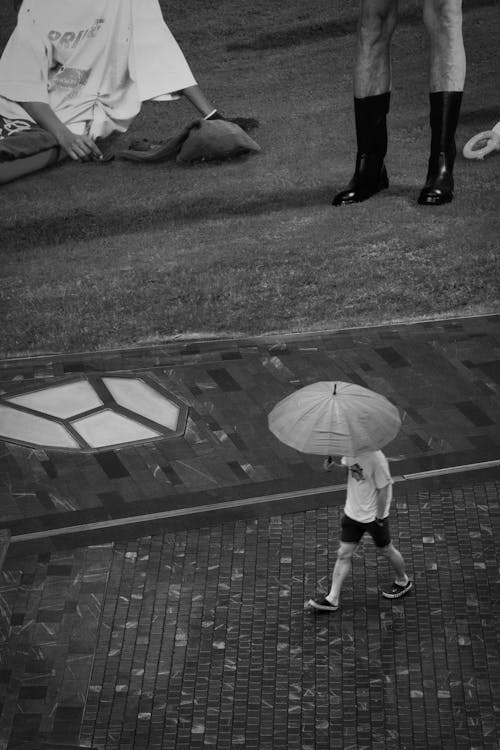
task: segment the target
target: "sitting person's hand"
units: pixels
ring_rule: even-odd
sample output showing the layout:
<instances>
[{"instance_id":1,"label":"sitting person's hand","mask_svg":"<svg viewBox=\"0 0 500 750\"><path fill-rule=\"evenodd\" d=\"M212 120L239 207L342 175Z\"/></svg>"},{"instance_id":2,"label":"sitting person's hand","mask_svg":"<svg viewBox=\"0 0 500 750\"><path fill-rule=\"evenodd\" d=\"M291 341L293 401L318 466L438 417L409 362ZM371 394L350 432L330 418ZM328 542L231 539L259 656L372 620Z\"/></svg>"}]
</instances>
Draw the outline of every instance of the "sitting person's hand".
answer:
<instances>
[{"instance_id":1,"label":"sitting person's hand","mask_svg":"<svg viewBox=\"0 0 500 750\"><path fill-rule=\"evenodd\" d=\"M76 135L66 128L57 134L58 141L63 150L75 161L82 161L101 160L103 157L102 153L92 138L87 135Z\"/></svg>"}]
</instances>

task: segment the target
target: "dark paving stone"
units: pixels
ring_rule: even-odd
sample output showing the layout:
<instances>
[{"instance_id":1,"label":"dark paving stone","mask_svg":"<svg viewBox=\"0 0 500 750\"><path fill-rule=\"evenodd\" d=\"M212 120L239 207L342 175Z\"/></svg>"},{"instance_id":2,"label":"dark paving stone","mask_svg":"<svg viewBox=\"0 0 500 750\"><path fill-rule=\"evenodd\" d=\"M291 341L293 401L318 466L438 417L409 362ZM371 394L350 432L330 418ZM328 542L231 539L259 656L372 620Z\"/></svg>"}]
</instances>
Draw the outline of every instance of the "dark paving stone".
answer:
<instances>
[{"instance_id":1,"label":"dark paving stone","mask_svg":"<svg viewBox=\"0 0 500 750\"><path fill-rule=\"evenodd\" d=\"M479 427L494 425L495 423L484 411L471 401L455 403L456 408L471 422L476 426Z\"/></svg>"},{"instance_id":2,"label":"dark paving stone","mask_svg":"<svg viewBox=\"0 0 500 750\"><path fill-rule=\"evenodd\" d=\"M63 611L54 610L46 609L40 609L37 614L37 622L54 623L58 623L62 620L64 613Z\"/></svg>"},{"instance_id":3,"label":"dark paving stone","mask_svg":"<svg viewBox=\"0 0 500 750\"><path fill-rule=\"evenodd\" d=\"M62 577L71 576L73 568L72 565L56 564L50 564L47 568L47 575L50 576L64 576Z\"/></svg>"},{"instance_id":4,"label":"dark paving stone","mask_svg":"<svg viewBox=\"0 0 500 750\"><path fill-rule=\"evenodd\" d=\"M408 415L415 423L420 424L425 424L427 420L415 409L411 407L406 407L405 410Z\"/></svg>"},{"instance_id":5,"label":"dark paving stone","mask_svg":"<svg viewBox=\"0 0 500 750\"><path fill-rule=\"evenodd\" d=\"M379 348L375 348L375 352L383 359L393 368L409 367L409 362L393 347L381 347Z\"/></svg>"},{"instance_id":6,"label":"dark paving stone","mask_svg":"<svg viewBox=\"0 0 500 750\"><path fill-rule=\"evenodd\" d=\"M162 471L165 475L171 484L175 486L183 485L182 479L180 477L171 465L167 464L160 467Z\"/></svg>"},{"instance_id":7,"label":"dark paving stone","mask_svg":"<svg viewBox=\"0 0 500 750\"><path fill-rule=\"evenodd\" d=\"M64 373L78 373L85 372L92 369L87 362L81 361L70 361L63 365L63 369Z\"/></svg>"},{"instance_id":8,"label":"dark paving stone","mask_svg":"<svg viewBox=\"0 0 500 750\"><path fill-rule=\"evenodd\" d=\"M13 745L22 741L31 739L37 735L40 724L42 718L42 714L30 713L24 712L22 713L16 713L13 719L12 730L9 744Z\"/></svg>"},{"instance_id":9,"label":"dark paving stone","mask_svg":"<svg viewBox=\"0 0 500 750\"><path fill-rule=\"evenodd\" d=\"M40 463L49 478L53 479L57 477L58 474L57 469L53 461L49 460L41 460Z\"/></svg>"},{"instance_id":10,"label":"dark paving stone","mask_svg":"<svg viewBox=\"0 0 500 750\"><path fill-rule=\"evenodd\" d=\"M498 447L498 443L488 435L471 435L466 438L474 445L476 449L481 450L491 450Z\"/></svg>"},{"instance_id":11,"label":"dark paving stone","mask_svg":"<svg viewBox=\"0 0 500 750\"><path fill-rule=\"evenodd\" d=\"M500 384L500 360L494 360L496 361L482 362L477 365L478 367L485 375L496 383Z\"/></svg>"},{"instance_id":12,"label":"dark paving stone","mask_svg":"<svg viewBox=\"0 0 500 750\"><path fill-rule=\"evenodd\" d=\"M36 685L38 686L24 686L20 688L19 693L19 700L42 700L45 698L47 691L47 686Z\"/></svg>"},{"instance_id":13,"label":"dark paving stone","mask_svg":"<svg viewBox=\"0 0 500 750\"><path fill-rule=\"evenodd\" d=\"M94 454L96 460L106 474L111 479L118 479L128 477L129 473L122 463L117 455L114 451L106 451Z\"/></svg>"},{"instance_id":14,"label":"dark paving stone","mask_svg":"<svg viewBox=\"0 0 500 750\"><path fill-rule=\"evenodd\" d=\"M247 446L244 440L243 441L237 433L233 432L228 434L228 436L231 441L236 447L237 449L241 451L245 451L247 450Z\"/></svg>"},{"instance_id":15,"label":"dark paving stone","mask_svg":"<svg viewBox=\"0 0 500 750\"><path fill-rule=\"evenodd\" d=\"M240 391L241 387L239 384L225 368L208 369L207 372L221 390L225 392Z\"/></svg>"},{"instance_id":16,"label":"dark paving stone","mask_svg":"<svg viewBox=\"0 0 500 750\"><path fill-rule=\"evenodd\" d=\"M23 473L20 467L14 458L8 452L0 457L0 470L2 474L15 480L22 480L23 476Z\"/></svg>"},{"instance_id":17,"label":"dark paving stone","mask_svg":"<svg viewBox=\"0 0 500 750\"><path fill-rule=\"evenodd\" d=\"M418 434L415 433L410 435L412 441L417 447L421 451L425 452L430 450L429 444Z\"/></svg>"},{"instance_id":18,"label":"dark paving stone","mask_svg":"<svg viewBox=\"0 0 500 750\"><path fill-rule=\"evenodd\" d=\"M229 461L228 464L231 470L238 479L249 480L250 478L248 474L244 470L240 464L236 461Z\"/></svg>"},{"instance_id":19,"label":"dark paving stone","mask_svg":"<svg viewBox=\"0 0 500 750\"><path fill-rule=\"evenodd\" d=\"M35 491L36 496L43 508L49 511L54 511L56 507L50 497L50 494L46 490L40 489Z\"/></svg>"},{"instance_id":20,"label":"dark paving stone","mask_svg":"<svg viewBox=\"0 0 500 750\"><path fill-rule=\"evenodd\" d=\"M366 380L365 380L358 374L354 372L350 372L348 373L347 374L346 381L354 383L363 387L368 388L369 386Z\"/></svg>"}]
</instances>

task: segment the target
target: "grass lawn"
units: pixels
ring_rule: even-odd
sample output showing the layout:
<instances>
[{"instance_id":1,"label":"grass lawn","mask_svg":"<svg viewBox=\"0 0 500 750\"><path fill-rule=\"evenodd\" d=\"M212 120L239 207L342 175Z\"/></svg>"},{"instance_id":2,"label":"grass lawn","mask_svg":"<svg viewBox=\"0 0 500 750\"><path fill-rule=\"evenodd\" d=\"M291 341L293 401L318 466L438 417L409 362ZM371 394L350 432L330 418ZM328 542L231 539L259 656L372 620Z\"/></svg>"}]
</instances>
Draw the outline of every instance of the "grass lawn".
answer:
<instances>
[{"instance_id":1,"label":"grass lawn","mask_svg":"<svg viewBox=\"0 0 500 750\"><path fill-rule=\"evenodd\" d=\"M391 189L358 206L336 209L329 201L351 176L354 154L351 79L356 3L289 0L286 4L224 0L215 4L186 0L165 4L166 16L203 88L227 114L257 116L262 124L255 136L263 150L260 155L232 162L185 167L171 163L144 165L118 160L105 166L65 164L0 188L0 264L2 280L0 350L3 356L25 353L95 349L160 341L172 336L243 334L328 328L437 316L499 311L500 153L480 162L456 160L456 200L446 207L420 207L415 202L425 176L429 139L427 103L427 45L418 7L412 0L403 1L401 23L394 40L394 74L388 162ZM497 0L465 0L465 34L468 57L468 76L458 140L459 150L470 136L499 122L498 51L500 16ZM134 137L167 138L197 116L187 103L147 104L130 132L120 139L124 146ZM0 8L0 47L4 44L16 20L6 1Z\"/></svg>"}]
</instances>

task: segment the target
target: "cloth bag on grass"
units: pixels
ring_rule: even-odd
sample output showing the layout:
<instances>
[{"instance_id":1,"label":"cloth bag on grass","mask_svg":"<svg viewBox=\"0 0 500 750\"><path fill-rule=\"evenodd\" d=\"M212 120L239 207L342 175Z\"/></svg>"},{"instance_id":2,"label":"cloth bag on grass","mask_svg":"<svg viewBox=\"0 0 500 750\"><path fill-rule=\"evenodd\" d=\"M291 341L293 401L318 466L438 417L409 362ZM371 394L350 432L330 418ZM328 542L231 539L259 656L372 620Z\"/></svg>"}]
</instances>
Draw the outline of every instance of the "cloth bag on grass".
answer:
<instances>
[{"instance_id":1,"label":"cloth bag on grass","mask_svg":"<svg viewBox=\"0 0 500 750\"><path fill-rule=\"evenodd\" d=\"M261 148L251 137L236 124L222 120L209 121L205 120L198 120L188 126L179 134L158 145L145 148L134 148L135 143L126 151L121 152L120 156L125 159L142 162L156 162L174 159L179 163L187 164L202 161L221 160L234 158L241 155L260 152Z\"/></svg>"}]
</instances>

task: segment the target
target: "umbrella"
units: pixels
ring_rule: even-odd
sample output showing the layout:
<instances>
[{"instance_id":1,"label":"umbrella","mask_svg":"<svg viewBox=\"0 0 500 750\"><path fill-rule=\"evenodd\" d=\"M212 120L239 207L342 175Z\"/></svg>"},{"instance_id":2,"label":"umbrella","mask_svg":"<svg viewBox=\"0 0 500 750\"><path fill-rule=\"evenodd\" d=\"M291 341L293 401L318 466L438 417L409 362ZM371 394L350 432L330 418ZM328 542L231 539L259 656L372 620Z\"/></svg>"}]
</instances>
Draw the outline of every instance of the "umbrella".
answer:
<instances>
[{"instance_id":1,"label":"umbrella","mask_svg":"<svg viewBox=\"0 0 500 750\"><path fill-rule=\"evenodd\" d=\"M382 395L353 383L322 381L303 387L278 403L269 414L268 423L270 430L281 442L304 453L321 455L354 456L360 453L380 449L395 437L402 425L398 409Z\"/></svg>"}]
</instances>

